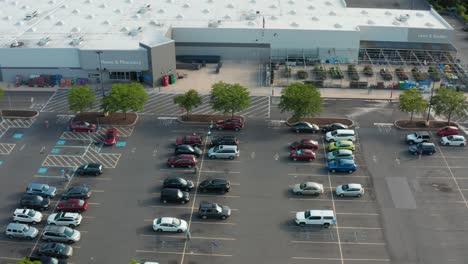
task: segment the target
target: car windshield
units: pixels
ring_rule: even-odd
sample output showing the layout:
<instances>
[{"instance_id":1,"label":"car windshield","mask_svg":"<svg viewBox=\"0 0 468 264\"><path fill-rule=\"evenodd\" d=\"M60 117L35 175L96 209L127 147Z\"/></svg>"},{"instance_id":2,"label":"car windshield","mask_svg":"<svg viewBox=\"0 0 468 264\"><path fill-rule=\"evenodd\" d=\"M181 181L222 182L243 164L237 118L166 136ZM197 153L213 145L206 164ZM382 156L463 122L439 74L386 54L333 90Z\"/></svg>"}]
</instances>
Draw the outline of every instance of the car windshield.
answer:
<instances>
[{"instance_id":1,"label":"car windshield","mask_svg":"<svg viewBox=\"0 0 468 264\"><path fill-rule=\"evenodd\" d=\"M349 189L349 186L348 185L344 185L343 184L342 189L345 190Z\"/></svg>"},{"instance_id":2,"label":"car windshield","mask_svg":"<svg viewBox=\"0 0 468 264\"><path fill-rule=\"evenodd\" d=\"M113 139L114 138L114 134L107 134L106 138L109 139Z\"/></svg>"},{"instance_id":3,"label":"car windshield","mask_svg":"<svg viewBox=\"0 0 468 264\"><path fill-rule=\"evenodd\" d=\"M335 156L337 156L340 152L338 150L336 150L331 153Z\"/></svg>"},{"instance_id":4,"label":"car windshield","mask_svg":"<svg viewBox=\"0 0 468 264\"><path fill-rule=\"evenodd\" d=\"M180 190L177 192L177 196L180 198L184 197L183 196L183 194Z\"/></svg>"},{"instance_id":5,"label":"car windshield","mask_svg":"<svg viewBox=\"0 0 468 264\"><path fill-rule=\"evenodd\" d=\"M29 226L25 226L23 229L23 232L26 233L29 229L30 227Z\"/></svg>"},{"instance_id":6,"label":"car windshield","mask_svg":"<svg viewBox=\"0 0 468 264\"><path fill-rule=\"evenodd\" d=\"M310 215L310 211L305 211L305 218L309 218L311 214Z\"/></svg>"},{"instance_id":7,"label":"car windshield","mask_svg":"<svg viewBox=\"0 0 468 264\"><path fill-rule=\"evenodd\" d=\"M300 189L304 189L307 185L305 183L301 183L303 184L300 184Z\"/></svg>"},{"instance_id":8,"label":"car windshield","mask_svg":"<svg viewBox=\"0 0 468 264\"><path fill-rule=\"evenodd\" d=\"M184 179L179 179L180 183L183 185L187 185L187 181Z\"/></svg>"},{"instance_id":9,"label":"car windshield","mask_svg":"<svg viewBox=\"0 0 468 264\"><path fill-rule=\"evenodd\" d=\"M49 190L49 186L47 185L43 185L42 190L45 191Z\"/></svg>"},{"instance_id":10,"label":"car windshield","mask_svg":"<svg viewBox=\"0 0 468 264\"><path fill-rule=\"evenodd\" d=\"M222 212L222 208L218 205L216 205L216 209L218 212Z\"/></svg>"},{"instance_id":11,"label":"car windshield","mask_svg":"<svg viewBox=\"0 0 468 264\"><path fill-rule=\"evenodd\" d=\"M65 245L61 244L57 244L56 246L56 250L60 252L63 252L65 249Z\"/></svg>"},{"instance_id":12,"label":"car windshield","mask_svg":"<svg viewBox=\"0 0 468 264\"><path fill-rule=\"evenodd\" d=\"M455 138L452 136L448 136L447 139L451 141Z\"/></svg>"},{"instance_id":13,"label":"car windshield","mask_svg":"<svg viewBox=\"0 0 468 264\"><path fill-rule=\"evenodd\" d=\"M181 221L179 219L175 218L174 218L172 222L174 225L179 226L181 225Z\"/></svg>"},{"instance_id":14,"label":"car windshield","mask_svg":"<svg viewBox=\"0 0 468 264\"><path fill-rule=\"evenodd\" d=\"M71 237L73 234L73 230L69 228L65 228L64 230L64 234L68 237Z\"/></svg>"},{"instance_id":15,"label":"car windshield","mask_svg":"<svg viewBox=\"0 0 468 264\"><path fill-rule=\"evenodd\" d=\"M339 142L335 142L335 146L339 147L344 145L342 143L341 141L337 141Z\"/></svg>"},{"instance_id":16,"label":"car windshield","mask_svg":"<svg viewBox=\"0 0 468 264\"><path fill-rule=\"evenodd\" d=\"M337 131L335 131L337 130L333 131L332 130L331 135L333 135L333 136L337 134Z\"/></svg>"},{"instance_id":17,"label":"car windshield","mask_svg":"<svg viewBox=\"0 0 468 264\"><path fill-rule=\"evenodd\" d=\"M85 123L84 121L83 126L87 126L85 127L90 126L90 124L86 122Z\"/></svg>"},{"instance_id":18,"label":"car windshield","mask_svg":"<svg viewBox=\"0 0 468 264\"><path fill-rule=\"evenodd\" d=\"M186 146L186 150L191 151L195 151L193 150L195 149L190 146Z\"/></svg>"},{"instance_id":19,"label":"car windshield","mask_svg":"<svg viewBox=\"0 0 468 264\"><path fill-rule=\"evenodd\" d=\"M32 217L37 213L33 210L29 210L27 214L28 216Z\"/></svg>"},{"instance_id":20,"label":"car windshield","mask_svg":"<svg viewBox=\"0 0 468 264\"><path fill-rule=\"evenodd\" d=\"M302 150L297 150L297 154L301 155L303 153Z\"/></svg>"},{"instance_id":21,"label":"car windshield","mask_svg":"<svg viewBox=\"0 0 468 264\"><path fill-rule=\"evenodd\" d=\"M216 152L221 148L219 146L215 146L217 147L214 147L213 151Z\"/></svg>"}]
</instances>

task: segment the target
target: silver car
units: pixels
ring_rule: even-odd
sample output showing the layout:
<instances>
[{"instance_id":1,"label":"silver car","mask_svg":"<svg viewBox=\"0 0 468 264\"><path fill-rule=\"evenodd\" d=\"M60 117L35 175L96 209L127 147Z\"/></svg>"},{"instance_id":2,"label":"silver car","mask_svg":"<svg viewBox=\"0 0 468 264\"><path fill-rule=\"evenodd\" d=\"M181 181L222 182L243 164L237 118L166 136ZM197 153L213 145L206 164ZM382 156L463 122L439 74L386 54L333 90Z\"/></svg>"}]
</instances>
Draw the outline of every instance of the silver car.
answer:
<instances>
[{"instance_id":1,"label":"silver car","mask_svg":"<svg viewBox=\"0 0 468 264\"><path fill-rule=\"evenodd\" d=\"M360 196L364 195L364 189L361 184L351 183L349 184L341 185L336 187L336 194L341 197L347 196L362 197Z\"/></svg>"},{"instance_id":2,"label":"silver car","mask_svg":"<svg viewBox=\"0 0 468 264\"><path fill-rule=\"evenodd\" d=\"M353 160L354 158L353 152L351 150L343 149L337 149L339 150L335 150L328 153L327 156L328 161L334 160L337 159L349 159Z\"/></svg>"},{"instance_id":3,"label":"silver car","mask_svg":"<svg viewBox=\"0 0 468 264\"><path fill-rule=\"evenodd\" d=\"M59 226L49 225L45 227L42 235L42 239L48 242L63 242L72 243L77 242L79 241L81 236L80 232L71 228L64 226Z\"/></svg>"},{"instance_id":4,"label":"silver car","mask_svg":"<svg viewBox=\"0 0 468 264\"><path fill-rule=\"evenodd\" d=\"M292 188L292 192L295 194L300 195L304 194L307 195L311 195L318 196L324 192L323 184L312 182L304 182L306 183L295 184Z\"/></svg>"}]
</instances>

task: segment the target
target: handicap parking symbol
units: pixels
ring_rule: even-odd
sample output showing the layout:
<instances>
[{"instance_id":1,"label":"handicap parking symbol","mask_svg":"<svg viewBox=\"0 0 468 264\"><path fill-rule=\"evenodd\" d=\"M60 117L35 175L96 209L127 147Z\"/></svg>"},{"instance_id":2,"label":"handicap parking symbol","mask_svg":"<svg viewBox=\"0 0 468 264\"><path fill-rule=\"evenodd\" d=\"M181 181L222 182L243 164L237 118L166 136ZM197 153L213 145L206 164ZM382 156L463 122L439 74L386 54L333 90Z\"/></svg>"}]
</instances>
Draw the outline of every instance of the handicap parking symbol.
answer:
<instances>
[{"instance_id":1,"label":"handicap parking symbol","mask_svg":"<svg viewBox=\"0 0 468 264\"><path fill-rule=\"evenodd\" d=\"M21 133L15 133L13 136L13 138L17 139L21 139L23 136L23 134Z\"/></svg>"},{"instance_id":2,"label":"handicap parking symbol","mask_svg":"<svg viewBox=\"0 0 468 264\"><path fill-rule=\"evenodd\" d=\"M4 163L2 162L4 161L0 160L0 166Z\"/></svg>"},{"instance_id":3,"label":"handicap parking symbol","mask_svg":"<svg viewBox=\"0 0 468 264\"><path fill-rule=\"evenodd\" d=\"M116 147L125 147L126 146L126 142L124 141L119 141L116 143Z\"/></svg>"},{"instance_id":4,"label":"handicap parking symbol","mask_svg":"<svg viewBox=\"0 0 468 264\"><path fill-rule=\"evenodd\" d=\"M58 140L56 144L57 145L65 145L66 141L67 140Z\"/></svg>"},{"instance_id":5,"label":"handicap parking symbol","mask_svg":"<svg viewBox=\"0 0 468 264\"><path fill-rule=\"evenodd\" d=\"M44 168L42 167L38 169L38 173L42 174L47 173L48 169L49 168Z\"/></svg>"},{"instance_id":6,"label":"handicap parking symbol","mask_svg":"<svg viewBox=\"0 0 468 264\"><path fill-rule=\"evenodd\" d=\"M59 154L60 153L60 149L58 148L53 148L51 151L51 153L55 154Z\"/></svg>"}]
</instances>

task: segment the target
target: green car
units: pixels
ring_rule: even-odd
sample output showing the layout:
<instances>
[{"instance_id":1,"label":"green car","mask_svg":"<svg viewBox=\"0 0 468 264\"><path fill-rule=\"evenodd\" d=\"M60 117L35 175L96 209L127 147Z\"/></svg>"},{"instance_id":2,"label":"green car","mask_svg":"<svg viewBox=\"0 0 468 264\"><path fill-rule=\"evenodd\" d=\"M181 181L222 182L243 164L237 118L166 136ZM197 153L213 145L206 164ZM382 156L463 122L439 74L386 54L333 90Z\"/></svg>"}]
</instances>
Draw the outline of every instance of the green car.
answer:
<instances>
[{"instance_id":1,"label":"green car","mask_svg":"<svg viewBox=\"0 0 468 264\"><path fill-rule=\"evenodd\" d=\"M348 150L355 151L355 145L350 141L338 141L336 142L330 143L329 146L328 150L331 151L342 149L344 149Z\"/></svg>"}]
</instances>

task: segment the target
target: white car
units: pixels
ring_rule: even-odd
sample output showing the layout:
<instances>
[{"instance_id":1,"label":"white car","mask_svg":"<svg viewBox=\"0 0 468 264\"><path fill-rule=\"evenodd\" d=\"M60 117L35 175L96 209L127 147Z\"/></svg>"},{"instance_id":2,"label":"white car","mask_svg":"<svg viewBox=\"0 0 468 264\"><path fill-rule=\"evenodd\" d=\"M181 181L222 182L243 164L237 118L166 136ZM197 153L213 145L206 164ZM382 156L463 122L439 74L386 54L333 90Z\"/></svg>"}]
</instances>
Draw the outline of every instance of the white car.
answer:
<instances>
[{"instance_id":1,"label":"white car","mask_svg":"<svg viewBox=\"0 0 468 264\"><path fill-rule=\"evenodd\" d=\"M50 225L66 226L73 227L73 228L78 226L81 224L82 218L81 214L77 213L63 212L59 212L61 213L56 213L52 214L48 217L47 222Z\"/></svg>"},{"instance_id":2,"label":"white car","mask_svg":"<svg viewBox=\"0 0 468 264\"><path fill-rule=\"evenodd\" d=\"M31 209L15 209L13 216L13 220L16 222L30 223L34 225L41 222L43 214L39 212Z\"/></svg>"},{"instance_id":3,"label":"white car","mask_svg":"<svg viewBox=\"0 0 468 264\"><path fill-rule=\"evenodd\" d=\"M295 184L292 188L292 192L295 194L301 195L301 194L318 196L324 192L323 184L312 182L303 182L305 183Z\"/></svg>"},{"instance_id":4,"label":"white car","mask_svg":"<svg viewBox=\"0 0 468 264\"><path fill-rule=\"evenodd\" d=\"M361 184L351 183L350 184L340 185L336 187L336 194L341 197L347 196L351 196L360 197L363 195L364 195L364 189Z\"/></svg>"},{"instance_id":5,"label":"white car","mask_svg":"<svg viewBox=\"0 0 468 264\"><path fill-rule=\"evenodd\" d=\"M460 135L450 135L452 136L442 137L441 136L440 142L442 145L449 146L465 146L466 142L464 136Z\"/></svg>"},{"instance_id":6,"label":"white car","mask_svg":"<svg viewBox=\"0 0 468 264\"><path fill-rule=\"evenodd\" d=\"M154 231L159 232L165 231L166 232L179 232L177 233L185 232L188 228L187 222L183 220L177 218L171 217L161 217L163 218L158 218L154 219L153 223L153 227Z\"/></svg>"},{"instance_id":7,"label":"white car","mask_svg":"<svg viewBox=\"0 0 468 264\"><path fill-rule=\"evenodd\" d=\"M295 219L295 223L301 226L310 225L321 225L326 228L336 223L336 219L332 210L306 210L308 211L297 212L296 215Z\"/></svg>"}]
</instances>

